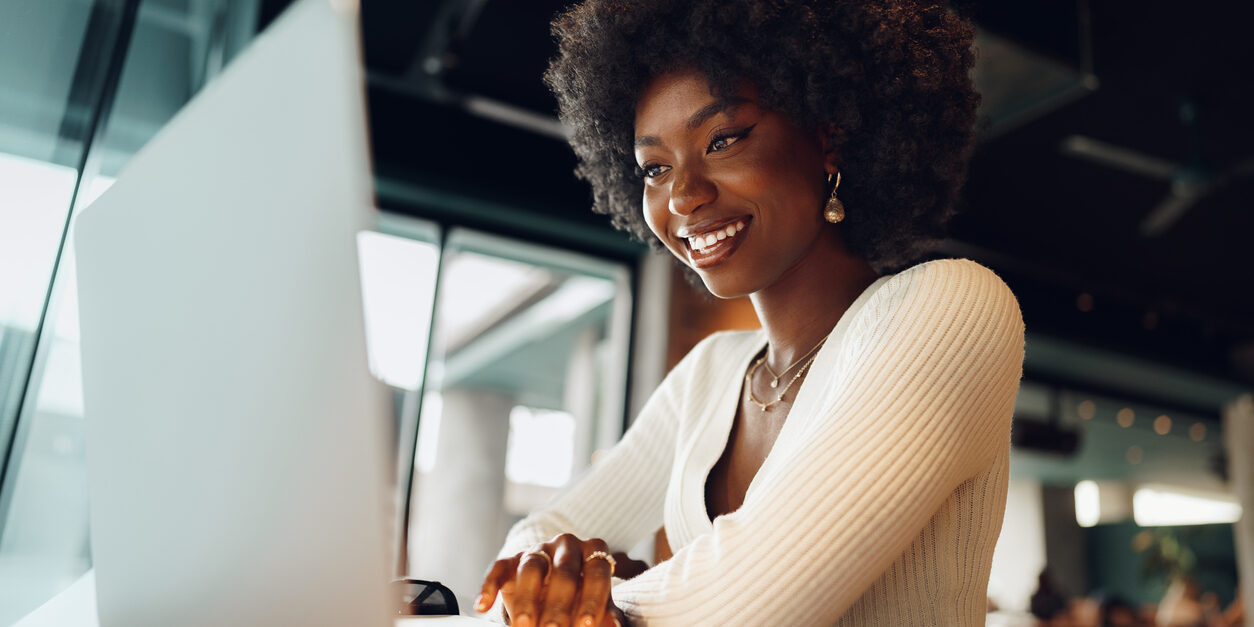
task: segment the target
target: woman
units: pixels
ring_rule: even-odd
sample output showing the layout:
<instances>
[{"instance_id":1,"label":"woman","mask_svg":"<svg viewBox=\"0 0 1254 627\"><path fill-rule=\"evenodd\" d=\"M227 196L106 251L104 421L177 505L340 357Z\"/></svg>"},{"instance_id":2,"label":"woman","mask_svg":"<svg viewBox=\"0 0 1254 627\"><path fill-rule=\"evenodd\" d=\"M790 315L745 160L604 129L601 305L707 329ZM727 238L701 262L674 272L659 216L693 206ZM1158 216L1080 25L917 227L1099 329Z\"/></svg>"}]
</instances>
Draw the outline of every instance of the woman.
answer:
<instances>
[{"instance_id":1,"label":"woman","mask_svg":"<svg viewBox=\"0 0 1254 627\"><path fill-rule=\"evenodd\" d=\"M552 505L516 525L485 580L477 610L501 605L515 625L983 625L991 556L1004 512L1011 415L1022 367L1023 323L1015 297L995 274L970 260L937 260L905 268L946 223L965 173L978 97L970 82L972 28L940 6L908 1L709 0L689 2L588 0L555 20L559 51L547 74L580 161L578 174L592 183L595 210L610 214L615 225L665 248L721 299L749 295L763 327L760 331L716 334L702 341L672 370L613 451ZM672 558L628 580L612 579L613 555L649 537L661 525L675 553Z\"/></svg>"}]
</instances>

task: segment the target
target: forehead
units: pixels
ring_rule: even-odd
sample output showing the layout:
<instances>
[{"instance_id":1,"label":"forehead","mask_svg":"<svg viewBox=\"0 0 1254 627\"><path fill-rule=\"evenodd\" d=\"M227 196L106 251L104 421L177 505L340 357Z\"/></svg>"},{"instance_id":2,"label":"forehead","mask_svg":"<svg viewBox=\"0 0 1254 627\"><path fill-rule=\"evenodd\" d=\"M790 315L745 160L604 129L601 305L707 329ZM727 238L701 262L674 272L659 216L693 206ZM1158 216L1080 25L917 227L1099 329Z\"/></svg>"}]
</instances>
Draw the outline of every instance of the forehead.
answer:
<instances>
[{"instance_id":1,"label":"forehead","mask_svg":"<svg viewBox=\"0 0 1254 627\"><path fill-rule=\"evenodd\" d=\"M710 84L704 75L695 71L686 71L659 75L646 84L637 101L634 121L637 136L652 135L677 126L683 127L698 113L710 113L726 109L730 113L737 107L743 104L751 105L757 93L748 85L743 86L729 99L722 99L712 93Z\"/></svg>"}]
</instances>

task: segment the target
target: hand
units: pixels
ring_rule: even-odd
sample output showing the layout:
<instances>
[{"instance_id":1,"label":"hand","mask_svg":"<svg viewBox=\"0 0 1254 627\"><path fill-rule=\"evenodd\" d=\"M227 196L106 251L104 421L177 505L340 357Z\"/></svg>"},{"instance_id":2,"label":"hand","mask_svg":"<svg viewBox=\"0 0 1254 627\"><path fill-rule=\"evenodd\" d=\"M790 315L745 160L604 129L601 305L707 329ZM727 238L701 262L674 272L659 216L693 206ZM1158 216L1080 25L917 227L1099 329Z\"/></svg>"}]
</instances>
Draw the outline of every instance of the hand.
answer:
<instances>
[{"instance_id":1,"label":"hand","mask_svg":"<svg viewBox=\"0 0 1254 627\"><path fill-rule=\"evenodd\" d=\"M475 609L482 612L490 608L499 591L504 601L506 610L515 627L598 627L629 626L626 616L612 603L611 592L612 569L609 561L600 557L588 557L599 551L610 553L607 544L601 539L581 540L572 534L562 534L530 551L496 561L485 578Z\"/></svg>"},{"instance_id":2,"label":"hand","mask_svg":"<svg viewBox=\"0 0 1254 627\"><path fill-rule=\"evenodd\" d=\"M624 580L629 580L648 570L650 567L648 563L631 558L624 552L616 552L611 555L615 559L614 576Z\"/></svg>"}]
</instances>

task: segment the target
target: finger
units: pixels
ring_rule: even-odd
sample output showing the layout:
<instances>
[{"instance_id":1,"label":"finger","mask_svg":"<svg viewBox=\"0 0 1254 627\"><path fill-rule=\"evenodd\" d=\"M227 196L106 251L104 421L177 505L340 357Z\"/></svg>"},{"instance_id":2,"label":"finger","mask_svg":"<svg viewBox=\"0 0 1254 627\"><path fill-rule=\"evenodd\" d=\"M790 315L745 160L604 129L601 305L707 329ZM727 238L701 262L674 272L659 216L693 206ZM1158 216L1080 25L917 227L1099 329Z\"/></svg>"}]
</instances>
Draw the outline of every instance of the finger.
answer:
<instances>
[{"instance_id":1,"label":"finger","mask_svg":"<svg viewBox=\"0 0 1254 627\"><path fill-rule=\"evenodd\" d=\"M606 607L610 597L611 579L612 574L609 562L601 558L587 559L592 554L599 551L608 552L608 547L604 541L599 539L591 539L583 544L583 577L577 613L576 627L594 627L602 623Z\"/></svg>"},{"instance_id":2,"label":"finger","mask_svg":"<svg viewBox=\"0 0 1254 627\"><path fill-rule=\"evenodd\" d=\"M511 580L502 585L500 591L500 595L504 606L506 623L510 625L513 614L513 597L515 582Z\"/></svg>"},{"instance_id":3,"label":"finger","mask_svg":"<svg viewBox=\"0 0 1254 627\"><path fill-rule=\"evenodd\" d=\"M602 622L600 623L601 627L627 627L629 623L624 613L611 602L607 606Z\"/></svg>"},{"instance_id":4,"label":"finger","mask_svg":"<svg viewBox=\"0 0 1254 627\"><path fill-rule=\"evenodd\" d=\"M479 597L476 601L475 610L481 613L490 609L501 587L517 570L518 556L501 559L493 563L484 579Z\"/></svg>"},{"instance_id":5,"label":"finger","mask_svg":"<svg viewBox=\"0 0 1254 627\"><path fill-rule=\"evenodd\" d=\"M514 580L513 607L511 614L513 618L513 624L518 627L535 627L538 607L551 558L546 560L543 556L537 555L538 551L526 553L521 557L516 575Z\"/></svg>"},{"instance_id":6,"label":"finger","mask_svg":"<svg viewBox=\"0 0 1254 627\"><path fill-rule=\"evenodd\" d=\"M583 543L572 534L563 534L554 539L554 564L547 583L540 623L541 627L568 627L571 623L571 613L578 596L583 565Z\"/></svg>"}]
</instances>

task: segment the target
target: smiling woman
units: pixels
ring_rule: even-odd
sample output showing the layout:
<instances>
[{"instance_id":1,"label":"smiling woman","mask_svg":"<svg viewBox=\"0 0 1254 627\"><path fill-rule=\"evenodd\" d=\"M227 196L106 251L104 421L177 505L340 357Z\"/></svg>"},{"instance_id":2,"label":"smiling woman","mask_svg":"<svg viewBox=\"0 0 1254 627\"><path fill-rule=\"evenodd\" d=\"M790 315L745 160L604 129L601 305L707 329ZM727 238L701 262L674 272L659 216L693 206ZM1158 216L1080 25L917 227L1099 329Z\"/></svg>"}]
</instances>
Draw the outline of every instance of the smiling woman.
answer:
<instances>
[{"instance_id":1,"label":"smiling woman","mask_svg":"<svg viewBox=\"0 0 1254 627\"><path fill-rule=\"evenodd\" d=\"M712 293L723 298L746 296L768 287L807 256L814 256L815 270L840 264L839 256L849 257L836 229L823 229L823 213L813 209L823 205L825 169L835 173L838 166L836 153L828 148L827 135L818 129L806 131L781 114L762 109L756 104L757 92L750 86L742 87L732 99L714 98L703 74L691 70L659 76L645 87L636 110L636 156L644 176L644 219L657 240L696 270ZM871 271L865 266L859 270L865 275ZM748 229L746 236L733 235Z\"/></svg>"},{"instance_id":2,"label":"smiling woman","mask_svg":"<svg viewBox=\"0 0 1254 627\"><path fill-rule=\"evenodd\" d=\"M818 625L982 625L993 549L1005 507L1011 413L1022 372L1024 326L1015 296L993 272L969 260L941 259L911 266L952 215L970 151L977 96L970 82L972 27L940 4L907 0L855 1L760 0L675 2L588 0L556 19L559 53L547 72L580 162L577 173L592 184L595 210L673 257L717 298L750 297L763 329L714 335L699 343L666 378L615 449L554 503L516 524L485 580L477 609L497 608L517 625ZM651 567L626 562L619 555L662 527L674 557Z\"/></svg>"}]
</instances>

